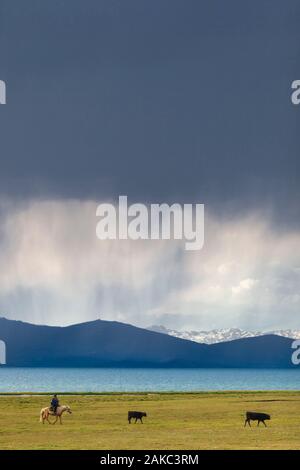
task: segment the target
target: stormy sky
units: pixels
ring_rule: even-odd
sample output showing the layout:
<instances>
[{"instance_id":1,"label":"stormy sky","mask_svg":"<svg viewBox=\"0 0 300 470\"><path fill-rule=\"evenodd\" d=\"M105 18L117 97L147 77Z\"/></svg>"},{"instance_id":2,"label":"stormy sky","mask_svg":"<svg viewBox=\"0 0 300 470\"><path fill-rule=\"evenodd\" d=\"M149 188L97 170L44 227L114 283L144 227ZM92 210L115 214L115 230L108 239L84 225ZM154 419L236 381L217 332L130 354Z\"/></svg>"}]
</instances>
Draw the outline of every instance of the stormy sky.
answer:
<instances>
[{"instance_id":1,"label":"stormy sky","mask_svg":"<svg viewBox=\"0 0 300 470\"><path fill-rule=\"evenodd\" d=\"M0 0L0 78L7 84L7 105L0 105L0 315L38 323L67 324L101 317L146 326L156 323L178 328L205 329L234 326L254 329L299 328L300 282L300 108L291 104L291 82L300 78L300 5L298 0L205 0ZM186 253L177 241L121 241L101 242L95 237L96 207L102 201L115 201L123 193L132 202L205 203L205 247L199 252Z\"/></svg>"}]
</instances>

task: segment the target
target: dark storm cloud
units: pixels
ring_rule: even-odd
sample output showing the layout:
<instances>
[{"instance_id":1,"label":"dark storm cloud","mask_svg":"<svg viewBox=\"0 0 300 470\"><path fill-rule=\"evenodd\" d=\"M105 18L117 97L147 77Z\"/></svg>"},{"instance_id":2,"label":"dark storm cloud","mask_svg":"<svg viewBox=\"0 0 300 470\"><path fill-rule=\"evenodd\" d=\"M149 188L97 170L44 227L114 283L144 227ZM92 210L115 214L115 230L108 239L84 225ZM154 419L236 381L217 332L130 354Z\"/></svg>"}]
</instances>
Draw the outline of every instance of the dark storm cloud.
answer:
<instances>
[{"instance_id":1,"label":"dark storm cloud","mask_svg":"<svg viewBox=\"0 0 300 470\"><path fill-rule=\"evenodd\" d=\"M9 196L98 198L113 197L123 193L135 200L200 200L212 208L221 208L227 211L267 205L281 218L291 222L299 217L299 109L290 104L290 83L300 75L299 48L299 2L295 0L285 2L260 0L250 2L237 0L219 1L138 0L134 1L54 0L0 0L0 77L8 82L8 105L0 107L1 157L0 185L2 193Z\"/></svg>"}]
</instances>

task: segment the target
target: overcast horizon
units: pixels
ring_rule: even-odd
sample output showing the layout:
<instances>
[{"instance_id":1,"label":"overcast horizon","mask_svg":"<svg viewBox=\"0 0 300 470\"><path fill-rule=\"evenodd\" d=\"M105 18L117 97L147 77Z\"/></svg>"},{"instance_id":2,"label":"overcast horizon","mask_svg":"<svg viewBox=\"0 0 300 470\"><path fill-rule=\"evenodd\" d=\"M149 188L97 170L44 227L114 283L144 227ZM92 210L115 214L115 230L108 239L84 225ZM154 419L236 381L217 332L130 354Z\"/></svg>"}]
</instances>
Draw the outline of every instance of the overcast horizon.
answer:
<instances>
[{"instance_id":1,"label":"overcast horizon","mask_svg":"<svg viewBox=\"0 0 300 470\"><path fill-rule=\"evenodd\" d=\"M0 184L0 316L39 324L62 325L98 319L114 320L146 327L157 324L176 329L203 330L234 327L251 330L299 329L300 287L300 107L291 103L291 83L300 77L300 3L296 0L213 1L147 0L53 0L49 2L0 0L0 79L6 82L7 103L0 106L1 161ZM180 241L129 240L101 241L96 238L96 208L101 202L116 201L120 195L127 195L130 203L205 204L205 245L199 252L186 252Z\"/></svg>"}]
</instances>

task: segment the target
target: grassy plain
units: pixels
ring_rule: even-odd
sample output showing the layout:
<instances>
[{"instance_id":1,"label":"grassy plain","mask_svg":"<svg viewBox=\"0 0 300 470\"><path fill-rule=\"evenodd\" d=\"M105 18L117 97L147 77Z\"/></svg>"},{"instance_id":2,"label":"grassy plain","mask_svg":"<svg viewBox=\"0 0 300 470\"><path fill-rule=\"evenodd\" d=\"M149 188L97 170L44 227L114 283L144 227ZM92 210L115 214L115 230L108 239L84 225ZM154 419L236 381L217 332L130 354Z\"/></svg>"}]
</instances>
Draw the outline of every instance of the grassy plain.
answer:
<instances>
[{"instance_id":1,"label":"grassy plain","mask_svg":"<svg viewBox=\"0 0 300 470\"><path fill-rule=\"evenodd\" d=\"M97 449L101 450L114 449L189 449L300 449L300 391L298 392L257 392L191 393L154 393L102 394L96 395L86 394L60 395L60 403L70 405L74 414L63 416L63 425L40 424L39 419L39 412L41 408L48 405L51 395L0 395L0 449ZM272 420L268 422L268 429L252 423L252 428L244 427L244 415L246 410L266 412L272 414ZM143 424L127 424L127 410L146 411L148 415Z\"/></svg>"}]
</instances>

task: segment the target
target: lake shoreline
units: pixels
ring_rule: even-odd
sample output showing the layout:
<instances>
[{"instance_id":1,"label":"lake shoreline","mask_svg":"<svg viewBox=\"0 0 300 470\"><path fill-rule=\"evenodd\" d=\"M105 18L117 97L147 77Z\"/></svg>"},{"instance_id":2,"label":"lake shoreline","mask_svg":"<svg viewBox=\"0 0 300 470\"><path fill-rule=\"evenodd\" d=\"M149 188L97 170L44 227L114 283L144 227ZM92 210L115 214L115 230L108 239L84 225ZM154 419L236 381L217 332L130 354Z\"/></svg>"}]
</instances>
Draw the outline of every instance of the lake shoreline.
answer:
<instances>
[{"instance_id":1,"label":"lake shoreline","mask_svg":"<svg viewBox=\"0 0 300 470\"><path fill-rule=\"evenodd\" d=\"M291 395L300 393L300 387L299 390L248 390L223 390L217 391L215 390L195 391L145 391L109 392L59 392L59 396L68 396L72 397L85 396L93 397L113 396L127 396L125 397L136 396L140 397L143 396L171 396L180 395L184 396L189 395L201 396L228 395L237 394L250 395L254 394L267 395L271 393L280 395L283 394ZM53 391L39 392L0 392L0 397L35 397L52 395L57 392Z\"/></svg>"}]
</instances>

